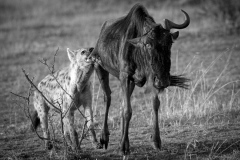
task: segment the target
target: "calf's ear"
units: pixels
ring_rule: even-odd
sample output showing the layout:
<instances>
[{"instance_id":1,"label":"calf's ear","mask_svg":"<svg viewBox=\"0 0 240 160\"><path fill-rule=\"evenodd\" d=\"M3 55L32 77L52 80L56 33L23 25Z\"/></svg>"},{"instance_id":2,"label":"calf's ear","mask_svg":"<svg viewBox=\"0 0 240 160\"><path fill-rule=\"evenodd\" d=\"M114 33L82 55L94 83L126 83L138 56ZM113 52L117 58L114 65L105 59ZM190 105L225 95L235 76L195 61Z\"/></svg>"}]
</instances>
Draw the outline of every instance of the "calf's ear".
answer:
<instances>
[{"instance_id":1,"label":"calf's ear","mask_svg":"<svg viewBox=\"0 0 240 160\"><path fill-rule=\"evenodd\" d=\"M75 58L76 54L68 48L67 49L68 57L71 62L71 63L75 63Z\"/></svg>"}]
</instances>

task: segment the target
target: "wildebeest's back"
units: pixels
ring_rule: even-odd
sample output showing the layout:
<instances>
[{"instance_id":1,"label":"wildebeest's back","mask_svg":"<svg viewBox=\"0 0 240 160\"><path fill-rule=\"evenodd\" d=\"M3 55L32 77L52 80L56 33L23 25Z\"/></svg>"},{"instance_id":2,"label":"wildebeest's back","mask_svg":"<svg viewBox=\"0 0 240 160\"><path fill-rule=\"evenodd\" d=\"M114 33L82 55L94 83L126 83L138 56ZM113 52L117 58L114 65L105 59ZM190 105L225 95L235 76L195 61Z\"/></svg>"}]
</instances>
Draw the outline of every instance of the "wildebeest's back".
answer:
<instances>
[{"instance_id":1,"label":"wildebeest's back","mask_svg":"<svg viewBox=\"0 0 240 160\"><path fill-rule=\"evenodd\" d=\"M104 65L105 69L109 70L111 74L117 77L118 77L119 71L119 50L120 40L119 42L120 37L115 35L112 35L110 36L105 33L109 31L107 30L112 27L110 26L116 22L116 20L109 20L111 21L106 21L103 25L101 30L97 44L93 52L92 51L92 55L96 54L99 56L100 56L102 62L104 62ZM109 47L110 46L112 47Z\"/></svg>"},{"instance_id":2,"label":"wildebeest's back","mask_svg":"<svg viewBox=\"0 0 240 160\"><path fill-rule=\"evenodd\" d=\"M134 74L136 68L136 64L133 58L134 54L136 54L137 50L134 46L127 42L127 40L138 37L143 35L144 33L143 25L148 21L154 22L153 18L151 17L143 6L137 3L130 11L127 15L118 19L114 21L109 21L105 22L103 26L96 46L92 54L93 55L97 53L104 65L104 68L113 75L117 77L119 76L119 72L125 72L129 74Z\"/></svg>"}]
</instances>

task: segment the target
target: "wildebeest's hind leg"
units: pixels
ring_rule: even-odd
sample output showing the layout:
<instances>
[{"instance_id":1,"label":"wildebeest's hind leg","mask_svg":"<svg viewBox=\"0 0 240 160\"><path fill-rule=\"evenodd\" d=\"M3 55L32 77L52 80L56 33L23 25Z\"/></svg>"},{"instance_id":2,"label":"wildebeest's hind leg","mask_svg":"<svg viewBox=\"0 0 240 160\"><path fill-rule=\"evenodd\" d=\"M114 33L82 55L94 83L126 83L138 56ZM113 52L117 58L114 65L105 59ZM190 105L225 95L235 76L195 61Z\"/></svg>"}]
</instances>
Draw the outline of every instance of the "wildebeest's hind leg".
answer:
<instances>
[{"instance_id":1,"label":"wildebeest's hind leg","mask_svg":"<svg viewBox=\"0 0 240 160\"><path fill-rule=\"evenodd\" d=\"M85 98L83 104L84 110L84 114L86 118L87 124L87 126L91 134L91 140L94 148L95 147L97 149L101 149L102 147L102 146L97 140L96 135L93 124L93 119L92 102L92 97L91 92L89 87L88 91L87 89L85 94L86 96L86 100Z\"/></svg>"},{"instance_id":2,"label":"wildebeest's hind leg","mask_svg":"<svg viewBox=\"0 0 240 160\"><path fill-rule=\"evenodd\" d=\"M101 135L100 140L101 145L105 145L105 149L107 149L109 141L109 135L110 135L108 127L108 122L107 124L108 119L108 115L109 109L111 102L111 91L109 85L109 73L103 69L100 65L97 65L95 68L97 74L102 87L102 89L104 94L104 98L105 108L106 106L104 121Z\"/></svg>"},{"instance_id":3,"label":"wildebeest's hind leg","mask_svg":"<svg viewBox=\"0 0 240 160\"><path fill-rule=\"evenodd\" d=\"M154 89L153 90L152 97L153 113L153 127L152 140L152 144L153 148L158 150L161 149L161 143L160 134L158 120L158 112L160 104L160 103L158 96L158 92L159 94L158 90Z\"/></svg>"}]
</instances>

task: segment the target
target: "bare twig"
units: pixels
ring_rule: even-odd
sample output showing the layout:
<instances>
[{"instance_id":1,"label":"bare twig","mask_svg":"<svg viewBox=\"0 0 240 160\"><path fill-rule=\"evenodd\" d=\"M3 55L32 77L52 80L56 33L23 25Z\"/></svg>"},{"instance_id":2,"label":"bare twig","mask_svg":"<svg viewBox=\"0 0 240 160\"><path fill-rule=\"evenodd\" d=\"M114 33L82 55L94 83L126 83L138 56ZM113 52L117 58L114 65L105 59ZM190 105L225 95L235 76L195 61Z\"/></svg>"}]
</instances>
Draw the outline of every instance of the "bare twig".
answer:
<instances>
[{"instance_id":1,"label":"bare twig","mask_svg":"<svg viewBox=\"0 0 240 160\"><path fill-rule=\"evenodd\" d=\"M81 137L79 141L79 145L81 145L82 141L85 137L87 132L88 132L88 130L85 132L84 132L87 124L88 122L86 119L82 130Z\"/></svg>"},{"instance_id":2,"label":"bare twig","mask_svg":"<svg viewBox=\"0 0 240 160\"><path fill-rule=\"evenodd\" d=\"M33 124L33 120L32 120L29 107L30 103L31 92L33 85L30 85L27 96L28 97L22 96L21 95L11 92L10 93L17 97L21 98L26 101L27 105L27 110L25 109L26 107L24 107L24 112L27 118L29 118L31 120L31 124ZM39 135L37 131L33 128L34 132L35 132L39 139L44 140L48 140L52 141L52 140L45 138ZM60 142L55 140L55 142L61 143ZM19 105L18 103L17 105Z\"/></svg>"},{"instance_id":3,"label":"bare twig","mask_svg":"<svg viewBox=\"0 0 240 160\"><path fill-rule=\"evenodd\" d=\"M72 100L70 105L67 109L67 110L63 112L63 107L62 109L63 101L63 99L59 99L62 101L62 105L58 98L58 100L51 102L44 94L41 90L40 91L33 81L35 79L30 77L23 68L22 71L25 77L30 85L28 92L26 96L24 96L11 92L11 94L24 100L27 104L27 109L25 106L24 109L25 115L31 120L31 124L33 124L33 120L30 113L30 98L32 95L32 91L34 90L40 94L42 98L46 101L46 103L53 107L59 114L60 112L60 121L62 138L65 148L65 152L67 155L68 150L67 146L67 142L64 133L64 125L63 120L66 115L71 107L75 107L83 117L84 117L85 121L83 128L79 145L81 145L82 140L86 137L88 130L86 132L86 126L88 122L87 117L80 111L79 106L76 106L75 101L77 95L75 94L71 95L66 91L58 80L54 73L55 73L55 62L56 58L59 48L55 51L53 62L52 66L48 64L46 59L39 60L43 65L47 66L48 69L51 75L65 94L69 96ZM54 142L63 143L61 142L56 140L55 137L55 132L53 126L51 122L51 126L53 131L54 136L52 140L49 138L45 138L39 135L35 128L33 126L33 131L35 132L39 139L43 140L47 140L51 142L56 143Z\"/></svg>"},{"instance_id":4,"label":"bare twig","mask_svg":"<svg viewBox=\"0 0 240 160\"><path fill-rule=\"evenodd\" d=\"M67 113L71 107L70 106L74 106L85 119L87 118L85 116L76 105L74 101L75 99L75 95L72 95L67 92L60 83L57 78L54 74L54 65L53 63L51 67L50 67L47 62L47 59L42 59L44 60L39 60L40 62L46 66L47 66L48 70L50 71L51 75L57 83L59 86L64 92L65 93L72 99L72 101L70 105L63 117L65 117ZM57 54L57 51L59 50L57 50L54 56L54 64L55 62L55 58Z\"/></svg>"}]
</instances>

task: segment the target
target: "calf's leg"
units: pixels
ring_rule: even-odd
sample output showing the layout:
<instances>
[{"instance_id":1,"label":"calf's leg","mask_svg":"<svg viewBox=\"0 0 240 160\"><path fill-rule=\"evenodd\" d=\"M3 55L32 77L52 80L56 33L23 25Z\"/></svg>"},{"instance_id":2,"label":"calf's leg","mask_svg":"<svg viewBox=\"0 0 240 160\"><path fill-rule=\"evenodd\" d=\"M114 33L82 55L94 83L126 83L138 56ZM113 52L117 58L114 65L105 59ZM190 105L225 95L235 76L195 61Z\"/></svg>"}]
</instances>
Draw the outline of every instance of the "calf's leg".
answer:
<instances>
[{"instance_id":1,"label":"calf's leg","mask_svg":"<svg viewBox=\"0 0 240 160\"><path fill-rule=\"evenodd\" d=\"M78 151L76 150L80 149L78 138L78 135L74 127L74 110L72 109L70 109L66 115L65 120L64 119L65 124L63 125L67 125L69 134L70 134L71 142L72 142L71 146L73 150Z\"/></svg>"},{"instance_id":2,"label":"calf's leg","mask_svg":"<svg viewBox=\"0 0 240 160\"><path fill-rule=\"evenodd\" d=\"M49 109L44 100L37 92L34 98L34 104L35 110L36 110L41 123L41 127L43 132L43 136L45 143L45 149L49 149L48 150L52 149L53 146L52 145L50 142L50 134L48 128L48 113Z\"/></svg>"}]
</instances>

